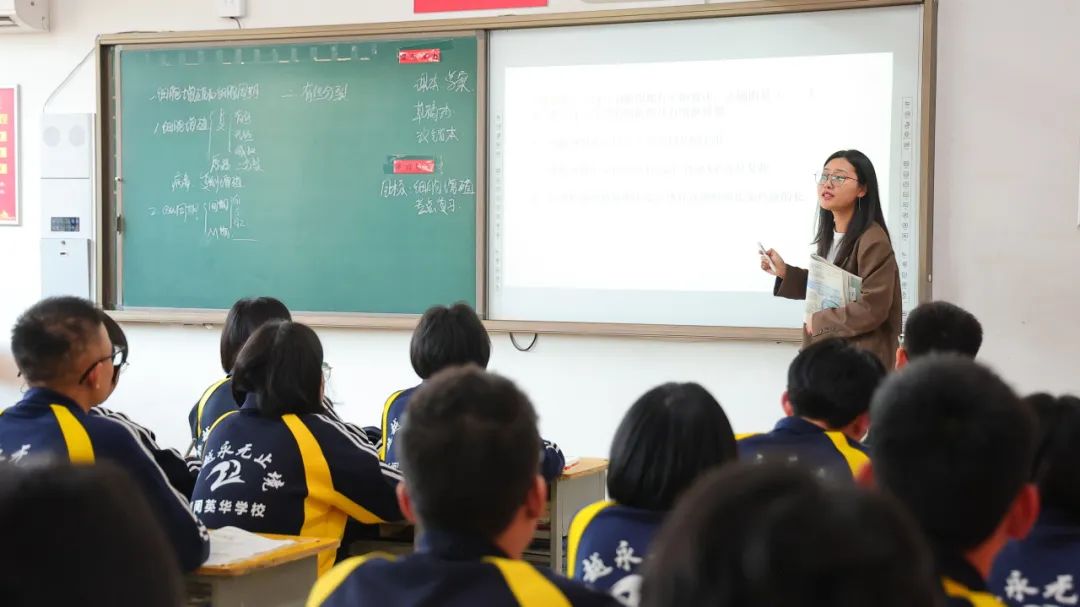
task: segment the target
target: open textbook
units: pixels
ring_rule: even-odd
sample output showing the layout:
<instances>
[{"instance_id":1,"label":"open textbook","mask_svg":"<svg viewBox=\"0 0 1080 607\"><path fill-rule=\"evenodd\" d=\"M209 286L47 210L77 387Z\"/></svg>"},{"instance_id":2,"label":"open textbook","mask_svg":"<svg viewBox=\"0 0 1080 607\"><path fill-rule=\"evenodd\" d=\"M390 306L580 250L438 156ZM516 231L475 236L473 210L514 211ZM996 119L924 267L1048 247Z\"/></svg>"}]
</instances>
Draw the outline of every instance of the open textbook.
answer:
<instances>
[{"instance_id":1,"label":"open textbook","mask_svg":"<svg viewBox=\"0 0 1080 607\"><path fill-rule=\"evenodd\" d=\"M860 299L862 279L858 276L846 271L817 255L812 255L808 273L806 297L806 312L807 316L826 309L843 307Z\"/></svg>"}]
</instances>

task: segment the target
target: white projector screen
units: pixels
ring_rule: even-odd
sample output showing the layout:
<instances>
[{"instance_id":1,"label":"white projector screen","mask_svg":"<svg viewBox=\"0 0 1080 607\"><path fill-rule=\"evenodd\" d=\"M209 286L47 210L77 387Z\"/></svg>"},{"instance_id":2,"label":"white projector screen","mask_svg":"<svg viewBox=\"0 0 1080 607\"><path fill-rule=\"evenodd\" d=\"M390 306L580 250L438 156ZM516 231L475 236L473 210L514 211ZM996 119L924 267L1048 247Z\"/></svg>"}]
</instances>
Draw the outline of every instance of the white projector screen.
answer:
<instances>
[{"instance_id":1,"label":"white projector screen","mask_svg":"<svg viewBox=\"0 0 1080 607\"><path fill-rule=\"evenodd\" d=\"M831 152L854 147L866 153L876 165L889 230L901 265L905 309L917 302L921 6L827 12L493 32L490 39L489 182L489 315L490 319L760 327L801 327L802 304L772 297L773 280L759 269L757 241L778 250L790 264L806 265L818 206L813 178Z\"/></svg>"}]
</instances>

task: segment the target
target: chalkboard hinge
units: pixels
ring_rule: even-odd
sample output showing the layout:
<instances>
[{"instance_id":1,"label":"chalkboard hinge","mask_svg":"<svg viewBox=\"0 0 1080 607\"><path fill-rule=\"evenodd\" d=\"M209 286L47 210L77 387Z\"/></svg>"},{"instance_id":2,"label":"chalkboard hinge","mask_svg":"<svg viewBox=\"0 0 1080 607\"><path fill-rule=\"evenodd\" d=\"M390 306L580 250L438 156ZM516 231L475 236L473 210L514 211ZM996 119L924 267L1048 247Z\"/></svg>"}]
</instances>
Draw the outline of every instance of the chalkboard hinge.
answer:
<instances>
[{"instance_id":1,"label":"chalkboard hinge","mask_svg":"<svg viewBox=\"0 0 1080 607\"><path fill-rule=\"evenodd\" d=\"M116 220L116 231L118 234L122 234L124 230L124 219L123 215L117 215Z\"/></svg>"}]
</instances>

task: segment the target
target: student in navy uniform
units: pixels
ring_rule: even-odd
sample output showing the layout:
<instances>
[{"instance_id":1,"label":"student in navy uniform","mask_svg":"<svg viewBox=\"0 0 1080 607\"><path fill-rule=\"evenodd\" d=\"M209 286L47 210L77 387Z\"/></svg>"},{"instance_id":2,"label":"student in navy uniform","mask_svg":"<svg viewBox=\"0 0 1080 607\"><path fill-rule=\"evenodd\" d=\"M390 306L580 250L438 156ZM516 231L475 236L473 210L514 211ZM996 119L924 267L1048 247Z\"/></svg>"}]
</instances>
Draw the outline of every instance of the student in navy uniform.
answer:
<instances>
[{"instance_id":1,"label":"student in navy uniform","mask_svg":"<svg viewBox=\"0 0 1080 607\"><path fill-rule=\"evenodd\" d=\"M836 483L821 482L805 469L774 464L761 466L736 464L709 473L691 488L669 517L655 543L653 556L645 566L642 594L643 607L935 607L940 605L931 555L918 529L901 506L887 497Z\"/></svg>"},{"instance_id":2,"label":"student in navy uniform","mask_svg":"<svg viewBox=\"0 0 1080 607\"><path fill-rule=\"evenodd\" d=\"M271 297L255 297L241 299L234 303L227 315L220 339L220 360L225 376L211 384L203 393L189 413L188 422L193 443L193 453L201 458L206 431L224 414L238 409L241 404L234 399L232 388L231 374L238 354L249 337L265 323L277 320L291 321L291 313L281 301Z\"/></svg>"},{"instance_id":3,"label":"student in navy uniform","mask_svg":"<svg viewBox=\"0 0 1080 607\"><path fill-rule=\"evenodd\" d=\"M112 461L130 474L150 504L171 542L180 566L186 571L196 569L209 555L209 539L206 529L190 511L187 499L171 486L166 475L132 429L105 416L92 415L88 412L112 392L115 367L121 362L121 353L111 342L100 311L87 301L72 296L45 299L29 309L18 319L12 333L11 349L21 372L30 387L20 402L0 413L0 452L3 458L17 463L29 458L48 457L65 459L77 464L91 464L97 461Z\"/></svg>"},{"instance_id":4,"label":"student in navy uniform","mask_svg":"<svg viewBox=\"0 0 1080 607\"><path fill-rule=\"evenodd\" d=\"M1028 538L1007 544L995 561L990 578L990 590L1011 606L1020 607L1035 605L1056 607L1080 604L1080 399L1070 396L1056 398L1047 394L1037 394L1025 399L1034 409L1039 419L1040 445L1035 477L1040 493L1042 509L1037 523Z\"/></svg>"},{"instance_id":5,"label":"student in navy uniform","mask_svg":"<svg viewBox=\"0 0 1080 607\"><path fill-rule=\"evenodd\" d=\"M720 404L701 385L668 383L648 391L629 409L616 431L611 448L607 487L612 501L600 501L581 510L574 518L569 530L567 559L569 576L612 594L625 605L636 606L639 600L640 570L649 553L654 535L679 496L700 476L708 470L736 459L735 439L729 422Z\"/></svg>"},{"instance_id":6,"label":"student in navy uniform","mask_svg":"<svg viewBox=\"0 0 1080 607\"><path fill-rule=\"evenodd\" d=\"M870 462L860 480L875 483L885 492L897 498L911 512L934 548L947 606L1000 606L986 586L992 563L1008 540L1026 537L1039 513L1038 491L1029 481L1033 468L1036 443L1035 417L1030 410L996 374L960 355L934 355L920 359L886 381L875 396L871 409L876 432Z\"/></svg>"},{"instance_id":7,"label":"student in navy uniform","mask_svg":"<svg viewBox=\"0 0 1080 607\"><path fill-rule=\"evenodd\" d=\"M565 606L618 605L612 598L520 560L547 504L547 485L539 473L540 447L536 414L527 397L506 379L472 366L444 370L426 382L410 404L409 416L398 435L400 460L405 479L398 489L398 498L406 518L422 529L415 554L398 559L379 553L345 560L316 584L306 605L312 607L420 606Z\"/></svg>"},{"instance_id":8,"label":"student in navy uniform","mask_svg":"<svg viewBox=\"0 0 1080 607\"><path fill-rule=\"evenodd\" d=\"M473 364L486 369L490 357L491 345L490 338L482 322L473 309L463 302L450 306L433 306L423 314L412 336L410 347L410 358L414 370L424 382L441 370L454 366ZM378 445L380 458L395 468L400 464L394 441L398 430L404 421L405 414L409 401L422 385L393 393L384 404L381 427L382 438ZM565 457L556 444L543 440L542 474L549 482L561 476L565 463Z\"/></svg>"},{"instance_id":9,"label":"student in navy uniform","mask_svg":"<svg viewBox=\"0 0 1080 607\"><path fill-rule=\"evenodd\" d=\"M243 404L240 410L224 414L210 430L204 445L204 461L193 495L193 508L210 528L234 526L256 532L342 538L349 518L367 525L402 519L394 492L401 475L379 461L375 448L364 434L328 415L322 396L324 381L323 349L315 332L303 324L277 320L260 327L245 344L235 361L232 388ZM327 571L334 561L332 553L319 555L319 573Z\"/></svg>"},{"instance_id":10,"label":"student in navy uniform","mask_svg":"<svg viewBox=\"0 0 1080 607\"><path fill-rule=\"evenodd\" d=\"M953 304L943 301L937 301L922 304L910 312L905 323L902 343L896 354L896 368L903 368L911 361L932 353L953 353L974 359L980 349L983 338L983 331L980 323L971 313Z\"/></svg>"},{"instance_id":11,"label":"student in navy uniform","mask_svg":"<svg viewBox=\"0 0 1080 607\"><path fill-rule=\"evenodd\" d=\"M155 434L147 428L133 421L125 414L100 406L90 409L90 415L105 417L126 426L132 430L167 476L171 485L186 497L190 499L201 462L196 458L185 460L176 449L163 448L157 444ZM126 335L118 323L110 316L102 311L101 316L114 348L120 352L120 359L114 368L112 380L112 392L116 389L121 372L128 365L127 360L130 353Z\"/></svg>"},{"instance_id":12,"label":"student in navy uniform","mask_svg":"<svg viewBox=\"0 0 1080 607\"><path fill-rule=\"evenodd\" d=\"M183 580L169 543L146 499L125 471L106 461L94 466L74 466L62 461L46 465L15 466L0 464L0 536L5 559L0 571L0 596L5 607L178 607L183 604Z\"/></svg>"},{"instance_id":13,"label":"student in navy uniform","mask_svg":"<svg viewBox=\"0 0 1080 607\"><path fill-rule=\"evenodd\" d=\"M809 468L822 477L849 483L867 460L867 452L860 441L866 434L870 424L868 410L875 390L885 376L885 368L876 357L839 339L833 339L813 344L799 353L789 367L787 389L780 400L786 417L780 420L771 432L741 436L738 444L740 460L752 463L776 462L795 463Z\"/></svg>"}]
</instances>

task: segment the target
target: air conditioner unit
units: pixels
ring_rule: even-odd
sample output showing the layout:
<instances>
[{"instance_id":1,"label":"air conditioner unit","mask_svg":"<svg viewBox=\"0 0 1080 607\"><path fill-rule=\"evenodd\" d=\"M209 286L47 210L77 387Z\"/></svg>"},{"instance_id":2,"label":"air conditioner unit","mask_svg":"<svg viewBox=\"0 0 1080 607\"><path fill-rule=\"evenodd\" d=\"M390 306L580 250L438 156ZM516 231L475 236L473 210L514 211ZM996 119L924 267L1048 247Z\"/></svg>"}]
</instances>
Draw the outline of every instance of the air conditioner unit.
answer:
<instances>
[{"instance_id":1,"label":"air conditioner unit","mask_svg":"<svg viewBox=\"0 0 1080 607\"><path fill-rule=\"evenodd\" d=\"M49 0L0 0L0 33L23 32L49 31Z\"/></svg>"}]
</instances>

